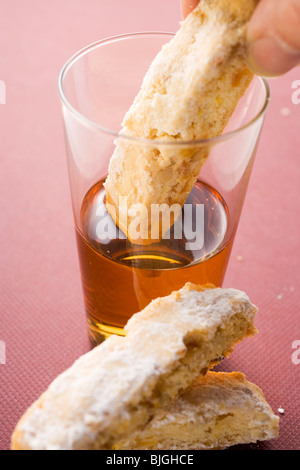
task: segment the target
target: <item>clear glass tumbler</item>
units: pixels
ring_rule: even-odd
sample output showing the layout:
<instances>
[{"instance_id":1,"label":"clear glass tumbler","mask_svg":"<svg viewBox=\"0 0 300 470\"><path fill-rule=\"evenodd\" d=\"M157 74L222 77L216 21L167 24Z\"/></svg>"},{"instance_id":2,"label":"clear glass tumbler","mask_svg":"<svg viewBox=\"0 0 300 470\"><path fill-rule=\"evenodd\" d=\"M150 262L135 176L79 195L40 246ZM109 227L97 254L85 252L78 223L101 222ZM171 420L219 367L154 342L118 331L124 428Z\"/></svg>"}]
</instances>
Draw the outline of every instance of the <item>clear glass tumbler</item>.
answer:
<instances>
[{"instance_id":1,"label":"clear glass tumbler","mask_svg":"<svg viewBox=\"0 0 300 470\"><path fill-rule=\"evenodd\" d=\"M59 79L59 89L64 119L69 176L84 297L90 337L94 344L98 344L111 334L123 334L123 327L132 315L143 308L154 298L167 295L180 288L187 282L199 284L211 283L221 287L224 278L240 216L269 97L269 89L266 81L256 76L240 102L222 136L206 140L176 143L134 138L120 134L122 120L139 90L144 76L151 62L163 45L174 36L168 33L136 33L107 39L85 48L70 59L62 69ZM178 153L185 150L188 155L206 151L209 155L178 219L161 241L144 245L128 239L115 224L106 209L106 196L103 184L108 173L109 162L118 141L132 148L137 153L164 145L168 152Z\"/></svg>"}]
</instances>

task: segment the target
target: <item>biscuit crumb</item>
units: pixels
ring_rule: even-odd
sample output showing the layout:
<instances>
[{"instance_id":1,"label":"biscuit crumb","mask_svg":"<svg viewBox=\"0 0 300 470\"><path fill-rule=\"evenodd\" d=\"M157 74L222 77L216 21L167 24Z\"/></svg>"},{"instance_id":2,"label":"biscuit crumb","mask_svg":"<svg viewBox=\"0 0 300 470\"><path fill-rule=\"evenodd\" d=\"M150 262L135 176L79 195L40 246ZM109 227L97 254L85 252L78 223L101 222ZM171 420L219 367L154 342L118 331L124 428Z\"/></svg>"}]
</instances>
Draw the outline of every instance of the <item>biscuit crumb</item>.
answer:
<instances>
[{"instance_id":1,"label":"biscuit crumb","mask_svg":"<svg viewBox=\"0 0 300 470\"><path fill-rule=\"evenodd\" d=\"M286 117L290 116L291 114L291 110L288 108L282 108L281 110L281 114Z\"/></svg>"}]
</instances>

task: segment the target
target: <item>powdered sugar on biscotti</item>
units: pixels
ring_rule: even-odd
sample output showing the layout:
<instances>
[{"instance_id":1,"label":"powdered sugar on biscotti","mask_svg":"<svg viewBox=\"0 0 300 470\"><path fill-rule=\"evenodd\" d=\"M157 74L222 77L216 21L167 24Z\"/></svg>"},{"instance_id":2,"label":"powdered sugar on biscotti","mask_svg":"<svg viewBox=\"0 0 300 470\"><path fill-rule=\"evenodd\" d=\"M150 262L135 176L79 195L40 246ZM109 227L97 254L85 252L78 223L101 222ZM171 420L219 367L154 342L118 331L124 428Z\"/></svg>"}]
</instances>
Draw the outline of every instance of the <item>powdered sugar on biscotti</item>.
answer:
<instances>
[{"instance_id":1,"label":"powdered sugar on biscotti","mask_svg":"<svg viewBox=\"0 0 300 470\"><path fill-rule=\"evenodd\" d=\"M188 282L182 289L173 293L168 297L155 299L138 315L132 317L128 322L124 330L130 332L139 327L144 326L143 322L169 325L173 323L177 325L177 332L179 327L192 329L196 328L200 321L202 330L211 338L215 333L215 329L219 327L220 321L224 324L233 316L242 309L244 314L248 321L252 318L257 309L251 302L249 298L244 292L231 288L227 289L217 288L203 288ZM195 315L195 309L197 309L197 318Z\"/></svg>"}]
</instances>

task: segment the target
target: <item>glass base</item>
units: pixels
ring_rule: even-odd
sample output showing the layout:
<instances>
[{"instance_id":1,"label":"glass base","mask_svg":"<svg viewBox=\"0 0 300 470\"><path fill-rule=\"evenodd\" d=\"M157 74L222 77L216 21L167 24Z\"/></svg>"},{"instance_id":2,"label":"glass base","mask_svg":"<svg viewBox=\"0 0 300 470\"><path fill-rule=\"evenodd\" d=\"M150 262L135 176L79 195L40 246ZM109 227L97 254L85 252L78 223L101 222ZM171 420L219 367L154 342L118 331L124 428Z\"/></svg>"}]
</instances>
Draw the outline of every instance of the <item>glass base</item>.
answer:
<instances>
[{"instance_id":1,"label":"glass base","mask_svg":"<svg viewBox=\"0 0 300 470\"><path fill-rule=\"evenodd\" d=\"M112 335L125 336L125 333L123 328L118 327L98 322L96 322L88 317L88 332L91 343L93 347L94 347L100 344L110 336Z\"/></svg>"}]
</instances>

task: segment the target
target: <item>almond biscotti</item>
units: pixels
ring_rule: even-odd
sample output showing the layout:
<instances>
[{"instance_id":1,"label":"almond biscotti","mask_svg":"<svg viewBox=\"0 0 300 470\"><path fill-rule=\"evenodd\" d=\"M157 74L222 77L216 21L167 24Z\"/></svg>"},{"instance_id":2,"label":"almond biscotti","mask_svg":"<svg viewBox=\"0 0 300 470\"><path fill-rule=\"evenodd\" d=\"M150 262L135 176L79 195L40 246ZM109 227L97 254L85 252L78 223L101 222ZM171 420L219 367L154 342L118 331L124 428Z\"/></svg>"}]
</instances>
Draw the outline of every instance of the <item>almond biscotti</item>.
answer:
<instances>
[{"instance_id":1,"label":"almond biscotti","mask_svg":"<svg viewBox=\"0 0 300 470\"><path fill-rule=\"evenodd\" d=\"M116 445L114 449L135 450L201 450L222 449L239 444L246 444L273 439L278 436L279 424L279 419L266 401L262 392L257 386L247 381L245 376L239 372L227 373L208 372L206 376L200 378L181 395L175 403L160 412L142 431L133 435Z\"/></svg>"},{"instance_id":2,"label":"almond biscotti","mask_svg":"<svg viewBox=\"0 0 300 470\"><path fill-rule=\"evenodd\" d=\"M60 449L75 450L110 449L120 441L135 431L142 428L157 414L160 407L167 406L198 377L228 354L236 343L245 337L257 333L253 323L257 310L245 293L234 289L205 288L188 284L185 287L167 297L154 300L141 312L133 316L126 325L126 337L112 336L100 345L80 358L72 367L55 379L46 392L30 407L17 426L12 438L12 450L43 450Z\"/></svg>"},{"instance_id":3,"label":"almond biscotti","mask_svg":"<svg viewBox=\"0 0 300 470\"><path fill-rule=\"evenodd\" d=\"M201 0L198 7L190 13L173 39L163 47L152 63L143 81L141 89L123 120L121 135L138 138L140 142L119 138L109 166L108 176L105 184L107 209L114 220L132 242L140 244L148 244L161 238L166 230L159 220L151 220L151 205L157 204L164 208L174 207L171 213L170 223L173 223L198 177L200 170L208 157L209 147L198 144L186 146L183 142L210 138L221 135L239 101L249 85L253 77L246 64L245 30L247 24L259 0ZM140 233L130 230L137 213L140 221Z\"/></svg>"}]
</instances>

